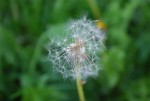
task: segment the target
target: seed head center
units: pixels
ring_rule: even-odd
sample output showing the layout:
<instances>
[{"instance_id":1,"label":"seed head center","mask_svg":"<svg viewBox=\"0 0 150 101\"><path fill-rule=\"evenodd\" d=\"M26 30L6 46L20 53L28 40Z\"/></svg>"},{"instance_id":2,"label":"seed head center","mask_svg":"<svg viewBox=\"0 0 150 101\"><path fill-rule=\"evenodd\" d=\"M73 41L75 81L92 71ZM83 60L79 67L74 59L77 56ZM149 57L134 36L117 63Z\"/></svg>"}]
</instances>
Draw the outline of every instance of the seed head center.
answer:
<instances>
[{"instance_id":1,"label":"seed head center","mask_svg":"<svg viewBox=\"0 0 150 101\"><path fill-rule=\"evenodd\" d=\"M82 41L76 41L76 42L69 45L66 50L67 53L70 58L73 58L78 60L83 59L83 57L85 54L85 49L84 45Z\"/></svg>"}]
</instances>

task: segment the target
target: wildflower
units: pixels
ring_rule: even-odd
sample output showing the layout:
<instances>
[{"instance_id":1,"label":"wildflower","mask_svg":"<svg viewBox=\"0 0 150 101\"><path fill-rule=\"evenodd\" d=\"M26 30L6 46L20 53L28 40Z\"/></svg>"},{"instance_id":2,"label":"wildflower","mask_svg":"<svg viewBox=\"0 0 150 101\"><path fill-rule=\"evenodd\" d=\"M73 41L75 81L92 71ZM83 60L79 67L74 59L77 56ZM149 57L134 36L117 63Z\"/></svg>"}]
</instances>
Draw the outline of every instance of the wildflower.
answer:
<instances>
[{"instance_id":1,"label":"wildflower","mask_svg":"<svg viewBox=\"0 0 150 101\"><path fill-rule=\"evenodd\" d=\"M51 40L51 42L49 43L47 48L48 52L48 60L52 61L54 70L58 71L58 72L62 73L62 74L64 78L68 78L70 77L74 79L75 79L80 76L83 80L87 79L87 78L92 76L93 77L97 76L98 72L100 68L99 68L97 63L100 61L100 57L96 54L100 51L103 51L104 47L104 41L105 37L104 30L96 26L96 21L87 20L86 16L82 18L77 20L73 20L68 23L67 28L65 32L65 38L61 40L59 37L56 39Z\"/></svg>"}]
</instances>

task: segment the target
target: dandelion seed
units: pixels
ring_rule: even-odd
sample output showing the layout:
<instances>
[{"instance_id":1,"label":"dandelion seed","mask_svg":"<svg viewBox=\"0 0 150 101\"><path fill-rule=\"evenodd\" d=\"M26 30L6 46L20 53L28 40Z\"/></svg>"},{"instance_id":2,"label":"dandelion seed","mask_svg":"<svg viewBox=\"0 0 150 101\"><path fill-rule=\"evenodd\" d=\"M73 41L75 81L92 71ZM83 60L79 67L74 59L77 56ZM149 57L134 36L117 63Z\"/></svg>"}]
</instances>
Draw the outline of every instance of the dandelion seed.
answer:
<instances>
[{"instance_id":1,"label":"dandelion seed","mask_svg":"<svg viewBox=\"0 0 150 101\"><path fill-rule=\"evenodd\" d=\"M76 20L71 21L67 26L68 29L65 31L66 35L65 37L61 42L59 38L58 40L60 41L54 40L51 41L53 42L50 42L47 49L48 49L48 60L52 61L54 66L53 67L54 69L62 74L64 78L68 78L70 77L74 79L75 79L79 76L80 76L82 80L86 80L89 77L93 77L97 76L99 69L97 62L98 60L99 62L99 58L96 53L100 51L103 51L104 47L105 34L104 30L103 30L96 26L96 21L91 21L86 19L88 18L84 17L82 19Z\"/></svg>"}]
</instances>

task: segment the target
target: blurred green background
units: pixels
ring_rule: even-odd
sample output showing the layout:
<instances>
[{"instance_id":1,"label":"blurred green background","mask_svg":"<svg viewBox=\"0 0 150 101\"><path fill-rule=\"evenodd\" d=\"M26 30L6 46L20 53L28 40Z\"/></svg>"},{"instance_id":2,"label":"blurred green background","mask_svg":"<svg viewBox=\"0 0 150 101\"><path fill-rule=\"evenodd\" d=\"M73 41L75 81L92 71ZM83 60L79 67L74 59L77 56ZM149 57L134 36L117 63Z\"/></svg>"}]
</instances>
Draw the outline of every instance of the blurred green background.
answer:
<instances>
[{"instance_id":1,"label":"blurred green background","mask_svg":"<svg viewBox=\"0 0 150 101\"><path fill-rule=\"evenodd\" d=\"M97 78L89 78L84 86L85 96L87 101L150 101L150 0L0 0L0 101L78 101L78 96L76 88L75 81L69 80L64 80L59 73L53 72L51 64L45 61L43 57L47 54L44 48L48 39L48 34L51 38L51 32L61 32L64 28L64 23L71 18L77 18L85 12L88 12L88 18L95 20L100 19L106 23L107 27L106 33L107 35L106 45L107 49L102 55L103 64L103 68Z\"/></svg>"}]
</instances>

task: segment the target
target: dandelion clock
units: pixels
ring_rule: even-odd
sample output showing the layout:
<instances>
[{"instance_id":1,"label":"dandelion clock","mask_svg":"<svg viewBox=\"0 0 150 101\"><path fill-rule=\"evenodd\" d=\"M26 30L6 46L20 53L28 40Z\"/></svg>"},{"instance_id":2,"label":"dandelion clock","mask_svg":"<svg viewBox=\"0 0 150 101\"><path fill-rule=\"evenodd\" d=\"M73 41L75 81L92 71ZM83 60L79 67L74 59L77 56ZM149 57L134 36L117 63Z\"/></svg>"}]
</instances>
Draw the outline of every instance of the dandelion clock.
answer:
<instances>
[{"instance_id":1,"label":"dandelion clock","mask_svg":"<svg viewBox=\"0 0 150 101\"><path fill-rule=\"evenodd\" d=\"M104 48L105 33L104 29L99 25L97 25L101 22L97 20L95 21L88 20L87 17L82 17L82 18L75 20L71 20L67 23L65 32L65 36L62 38L58 36L55 38L51 39L46 48L47 48L48 52L47 60L51 61L53 64L53 69L56 71L61 73L65 79L70 78L77 81L78 93L79 93L80 99L81 101L85 101L83 95L81 80L85 80L84 81L89 77L96 77L101 67L97 64L100 62L100 56L96 53L103 51L105 47Z\"/></svg>"}]
</instances>

